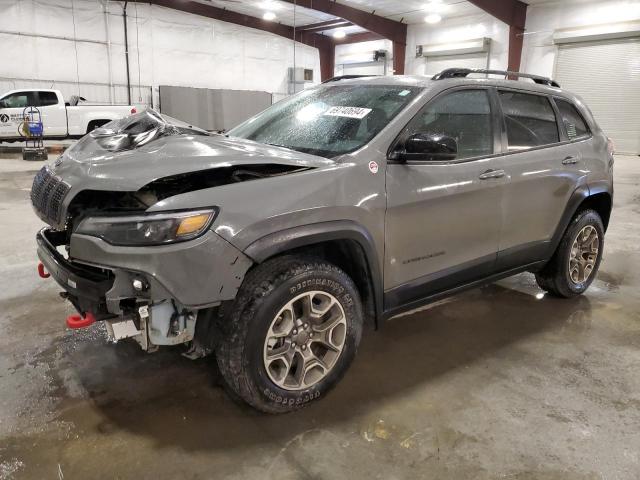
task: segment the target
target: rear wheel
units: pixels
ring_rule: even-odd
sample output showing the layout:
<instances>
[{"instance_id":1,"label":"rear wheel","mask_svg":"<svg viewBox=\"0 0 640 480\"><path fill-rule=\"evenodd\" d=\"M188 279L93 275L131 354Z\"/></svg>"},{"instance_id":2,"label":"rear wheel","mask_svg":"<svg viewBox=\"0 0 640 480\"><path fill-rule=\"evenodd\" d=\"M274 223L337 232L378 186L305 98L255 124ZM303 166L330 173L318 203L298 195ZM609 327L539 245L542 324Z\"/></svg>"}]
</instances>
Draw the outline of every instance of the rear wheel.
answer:
<instances>
[{"instance_id":1,"label":"rear wheel","mask_svg":"<svg viewBox=\"0 0 640 480\"><path fill-rule=\"evenodd\" d=\"M98 128L110 122L110 120L94 120L89 122L87 128L87 132L85 133L89 133Z\"/></svg>"},{"instance_id":2,"label":"rear wheel","mask_svg":"<svg viewBox=\"0 0 640 480\"><path fill-rule=\"evenodd\" d=\"M576 215L564 235L554 255L547 266L536 275L537 284L543 289L556 296L568 298L581 294L590 286L596 276L602 257L604 242L604 229L602 221L598 213L593 210L584 210Z\"/></svg>"},{"instance_id":3,"label":"rear wheel","mask_svg":"<svg viewBox=\"0 0 640 480\"><path fill-rule=\"evenodd\" d=\"M221 329L223 334L216 351L217 361L226 385L234 398L238 397L259 410L270 413L282 413L297 409L326 394L342 378L354 357L362 334L362 307L358 293L351 279L339 268L320 259L298 256L284 256L266 262L252 270L247 276L230 311L222 321Z\"/></svg>"}]
</instances>

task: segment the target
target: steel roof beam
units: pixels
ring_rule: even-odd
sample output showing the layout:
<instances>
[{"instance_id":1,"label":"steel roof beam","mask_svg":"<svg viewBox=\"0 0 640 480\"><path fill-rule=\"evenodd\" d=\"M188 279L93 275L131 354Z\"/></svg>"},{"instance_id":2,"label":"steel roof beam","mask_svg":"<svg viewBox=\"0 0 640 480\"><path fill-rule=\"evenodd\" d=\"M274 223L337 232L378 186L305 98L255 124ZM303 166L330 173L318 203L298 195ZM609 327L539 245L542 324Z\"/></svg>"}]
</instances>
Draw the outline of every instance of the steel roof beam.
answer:
<instances>
[{"instance_id":1,"label":"steel roof beam","mask_svg":"<svg viewBox=\"0 0 640 480\"><path fill-rule=\"evenodd\" d=\"M509 26L508 71L519 71L521 62L523 43L523 35L525 31L525 27L527 10L527 4L518 0L469 0L470 2Z\"/></svg>"},{"instance_id":2,"label":"steel roof beam","mask_svg":"<svg viewBox=\"0 0 640 480\"><path fill-rule=\"evenodd\" d=\"M363 28L369 31L393 42L393 68L395 74L403 74L405 60L407 29L407 25L403 23L385 18L359 9L338 3L333 0L281 0L288 3L339 17Z\"/></svg>"},{"instance_id":3,"label":"steel roof beam","mask_svg":"<svg viewBox=\"0 0 640 480\"><path fill-rule=\"evenodd\" d=\"M305 31L321 31L344 27L353 26L353 23L342 19L333 20L312 24L301 26L296 27L296 30Z\"/></svg>"},{"instance_id":4,"label":"steel roof beam","mask_svg":"<svg viewBox=\"0 0 640 480\"><path fill-rule=\"evenodd\" d=\"M383 37L375 33L371 32L358 32L346 36L340 39L333 39L334 44L338 45L341 44L350 44L383 39Z\"/></svg>"},{"instance_id":5,"label":"steel roof beam","mask_svg":"<svg viewBox=\"0 0 640 480\"><path fill-rule=\"evenodd\" d=\"M407 24L385 18L359 9L338 3L332 0L281 0L283 1L301 7L318 11L339 17L372 32L376 33L387 39L397 42L406 43Z\"/></svg>"}]
</instances>

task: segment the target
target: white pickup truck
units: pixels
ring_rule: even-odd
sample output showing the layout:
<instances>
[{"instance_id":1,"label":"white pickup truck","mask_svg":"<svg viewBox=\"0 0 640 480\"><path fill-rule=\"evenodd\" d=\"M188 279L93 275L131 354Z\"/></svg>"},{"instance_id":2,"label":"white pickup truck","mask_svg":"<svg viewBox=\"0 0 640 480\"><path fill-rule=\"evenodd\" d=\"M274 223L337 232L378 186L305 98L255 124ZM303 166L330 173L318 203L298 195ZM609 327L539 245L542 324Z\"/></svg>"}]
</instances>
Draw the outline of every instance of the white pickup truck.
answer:
<instances>
[{"instance_id":1,"label":"white pickup truck","mask_svg":"<svg viewBox=\"0 0 640 480\"><path fill-rule=\"evenodd\" d=\"M136 107L129 105L97 105L91 104L77 105L85 99L73 96L66 104L60 91L48 89L22 89L9 91L0 97L0 142L8 142L19 141L23 139L20 132L23 121L23 114L25 107L32 106L37 107L41 114L44 130L44 138L51 139L79 138L96 128L113 120L125 117L136 112Z\"/></svg>"}]
</instances>

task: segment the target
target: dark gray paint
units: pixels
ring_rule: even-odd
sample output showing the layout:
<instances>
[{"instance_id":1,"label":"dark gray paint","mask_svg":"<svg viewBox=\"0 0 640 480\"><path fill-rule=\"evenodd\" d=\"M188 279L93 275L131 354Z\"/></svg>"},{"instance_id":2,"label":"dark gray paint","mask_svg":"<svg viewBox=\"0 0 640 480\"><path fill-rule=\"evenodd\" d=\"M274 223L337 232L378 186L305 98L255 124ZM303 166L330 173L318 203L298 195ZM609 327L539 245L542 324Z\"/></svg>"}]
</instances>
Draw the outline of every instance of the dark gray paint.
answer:
<instances>
[{"instance_id":1,"label":"dark gray paint","mask_svg":"<svg viewBox=\"0 0 640 480\"><path fill-rule=\"evenodd\" d=\"M293 151L220 136L179 136L162 138L136 150L87 158L78 147L68 150L54 171L72 186L64 207L83 189L133 191L156 179L180 173L237 165L272 163L309 167L303 172L194 191L167 198L147 209L154 212L218 206L221 210L209 234L198 240L165 247L113 247L99 239L73 234L70 255L79 261L121 270L131 269L151 275L184 305L209 305L229 298L253 260L265 257L253 247L247 257L240 253L268 238L291 229L314 228L328 222L351 221L367 233L372 269L381 273L384 292L393 292L394 298L403 298L403 287L420 293L420 278L441 279L448 272L457 272L468 281L474 279L466 267L482 261L487 273L505 257L504 264L517 257L524 265L528 261L526 245L550 245L575 190L597 183L605 191L612 192L612 178L605 137L580 99L558 88L512 81L487 79L453 79L433 81L418 77L382 77L341 81L347 84L400 84L424 87L423 91L367 145L357 151L330 160ZM592 137L574 142L563 141L553 146L508 154L501 138L496 138L497 151L491 156L461 160L399 164L386 161L390 147L412 117L433 97L454 88L509 88L567 98L577 104L591 127ZM488 169L504 169L504 177L480 179ZM580 161L568 166L561 162L568 155L575 155ZM229 263L237 256L243 260L239 267L230 268ZM376 174L369 170L371 160L380 165ZM532 255L537 257L540 247L534 248Z\"/></svg>"}]
</instances>

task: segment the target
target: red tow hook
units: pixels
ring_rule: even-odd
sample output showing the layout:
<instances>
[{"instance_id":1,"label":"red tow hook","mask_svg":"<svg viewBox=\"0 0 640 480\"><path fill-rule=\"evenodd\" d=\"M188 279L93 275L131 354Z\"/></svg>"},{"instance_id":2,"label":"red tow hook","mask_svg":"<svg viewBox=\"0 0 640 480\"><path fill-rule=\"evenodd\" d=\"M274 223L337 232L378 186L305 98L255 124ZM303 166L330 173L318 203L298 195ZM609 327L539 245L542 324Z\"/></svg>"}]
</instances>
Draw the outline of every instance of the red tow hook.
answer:
<instances>
[{"instance_id":1,"label":"red tow hook","mask_svg":"<svg viewBox=\"0 0 640 480\"><path fill-rule=\"evenodd\" d=\"M68 316L66 320L66 324L68 328L74 329L78 329L87 327L91 325L96 322L96 320L93 314L87 311L83 316L76 314Z\"/></svg>"},{"instance_id":2,"label":"red tow hook","mask_svg":"<svg viewBox=\"0 0 640 480\"><path fill-rule=\"evenodd\" d=\"M39 262L37 268L38 273L41 278L45 279L50 277L50 274L45 271L45 268L42 262Z\"/></svg>"}]
</instances>

